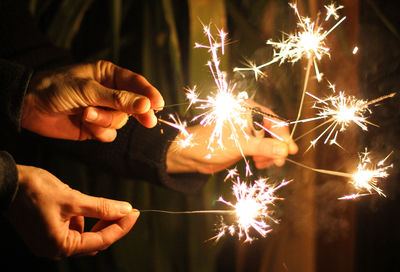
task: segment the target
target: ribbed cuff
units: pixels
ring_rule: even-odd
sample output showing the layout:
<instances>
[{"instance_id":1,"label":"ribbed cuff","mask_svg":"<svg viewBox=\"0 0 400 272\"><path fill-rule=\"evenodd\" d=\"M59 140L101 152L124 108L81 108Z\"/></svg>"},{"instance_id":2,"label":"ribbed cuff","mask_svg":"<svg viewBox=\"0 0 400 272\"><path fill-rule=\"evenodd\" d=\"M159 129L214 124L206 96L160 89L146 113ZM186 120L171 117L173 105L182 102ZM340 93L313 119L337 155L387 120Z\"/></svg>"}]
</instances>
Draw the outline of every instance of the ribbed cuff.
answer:
<instances>
[{"instance_id":1,"label":"ribbed cuff","mask_svg":"<svg viewBox=\"0 0 400 272\"><path fill-rule=\"evenodd\" d=\"M7 209L14 199L17 192L18 186L18 174L15 161L11 155L5 151L0 151L0 211L3 211Z\"/></svg>"}]
</instances>

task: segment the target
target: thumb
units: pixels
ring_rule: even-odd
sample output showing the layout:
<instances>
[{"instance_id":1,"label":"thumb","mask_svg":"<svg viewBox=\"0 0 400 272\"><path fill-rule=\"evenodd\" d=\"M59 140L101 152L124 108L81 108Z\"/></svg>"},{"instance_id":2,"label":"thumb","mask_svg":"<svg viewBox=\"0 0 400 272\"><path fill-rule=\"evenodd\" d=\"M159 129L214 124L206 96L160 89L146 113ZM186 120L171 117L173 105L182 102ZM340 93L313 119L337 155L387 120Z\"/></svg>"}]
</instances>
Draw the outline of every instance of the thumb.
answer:
<instances>
[{"instance_id":1,"label":"thumb","mask_svg":"<svg viewBox=\"0 0 400 272\"><path fill-rule=\"evenodd\" d=\"M113 200L100 197L95 197L79 193L78 200L77 210L75 211L75 215L79 215L87 217L96 218L106 220L116 220L121 218L125 216L132 211L132 207L130 203L122 201Z\"/></svg>"},{"instance_id":2,"label":"thumb","mask_svg":"<svg viewBox=\"0 0 400 272\"><path fill-rule=\"evenodd\" d=\"M93 106L102 106L107 107L112 109L130 114L141 114L145 113L149 111L151 106L151 101L145 96L130 91L122 90L118 90L110 88L105 87L99 83L95 82L96 88L95 99L94 103L97 105L90 105Z\"/></svg>"},{"instance_id":3,"label":"thumb","mask_svg":"<svg viewBox=\"0 0 400 272\"><path fill-rule=\"evenodd\" d=\"M243 146L243 150L246 155L253 156L260 156L274 159L275 158L280 158L288 156L288 145L285 143L275 139L271 138L266 138L250 137L247 144Z\"/></svg>"}]
</instances>

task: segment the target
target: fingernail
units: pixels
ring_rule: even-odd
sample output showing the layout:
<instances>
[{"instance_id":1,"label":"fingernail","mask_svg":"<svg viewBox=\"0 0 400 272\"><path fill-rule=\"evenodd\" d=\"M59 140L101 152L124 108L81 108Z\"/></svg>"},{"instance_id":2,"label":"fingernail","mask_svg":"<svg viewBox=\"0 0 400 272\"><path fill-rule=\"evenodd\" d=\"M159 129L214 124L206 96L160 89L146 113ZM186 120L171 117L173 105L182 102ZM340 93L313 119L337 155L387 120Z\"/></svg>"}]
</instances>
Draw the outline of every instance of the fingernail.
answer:
<instances>
[{"instance_id":1,"label":"fingernail","mask_svg":"<svg viewBox=\"0 0 400 272\"><path fill-rule=\"evenodd\" d=\"M92 109L88 110L88 112L86 118L87 121L95 121L97 119L98 115L97 111L93 109Z\"/></svg>"},{"instance_id":2,"label":"fingernail","mask_svg":"<svg viewBox=\"0 0 400 272\"><path fill-rule=\"evenodd\" d=\"M275 165L279 167L283 166L285 162L285 160L281 159L276 159L278 160L274 160Z\"/></svg>"},{"instance_id":3,"label":"fingernail","mask_svg":"<svg viewBox=\"0 0 400 272\"><path fill-rule=\"evenodd\" d=\"M140 215L140 211L136 209L132 209L132 212L136 214L137 214L138 217Z\"/></svg>"},{"instance_id":4,"label":"fingernail","mask_svg":"<svg viewBox=\"0 0 400 272\"><path fill-rule=\"evenodd\" d=\"M277 156L286 156L287 154L287 146L282 144L275 144L273 147L273 154Z\"/></svg>"},{"instance_id":5,"label":"fingernail","mask_svg":"<svg viewBox=\"0 0 400 272\"><path fill-rule=\"evenodd\" d=\"M129 203L124 203L126 204L122 204L120 207L120 213L123 214L127 214L132 211L133 208L132 207Z\"/></svg>"}]
</instances>

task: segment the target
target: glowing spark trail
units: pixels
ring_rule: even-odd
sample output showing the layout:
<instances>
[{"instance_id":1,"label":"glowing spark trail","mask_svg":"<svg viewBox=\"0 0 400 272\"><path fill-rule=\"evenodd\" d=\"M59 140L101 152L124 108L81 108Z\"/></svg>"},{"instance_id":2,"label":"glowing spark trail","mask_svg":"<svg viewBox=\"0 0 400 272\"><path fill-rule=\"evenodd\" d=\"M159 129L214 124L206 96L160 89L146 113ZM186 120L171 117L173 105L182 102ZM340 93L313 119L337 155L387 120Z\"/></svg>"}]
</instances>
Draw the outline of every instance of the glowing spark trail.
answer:
<instances>
[{"instance_id":1,"label":"glowing spark trail","mask_svg":"<svg viewBox=\"0 0 400 272\"><path fill-rule=\"evenodd\" d=\"M237 234L240 239L245 238L245 242L250 242L255 239L251 236L250 232L251 228L263 237L265 237L271 230L270 226L266 221L272 221L277 223L277 220L272 217L272 211L270 206L273 205L276 200L283 200L275 196L275 191L288 184L291 181L284 181L274 187L266 183L267 179L263 178L254 181L252 185L240 181L239 177L237 177L237 181L233 185L233 191L236 198L236 203L234 204L221 198L220 196L219 201L233 208L237 219L236 223L230 225L222 224L217 235L212 238L218 241L223 236L228 233L233 236L233 235Z\"/></svg>"},{"instance_id":2,"label":"glowing spark trail","mask_svg":"<svg viewBox=\"0 0 400 272\"><path fill-rule=\"evenodd\" d=\"M331 16L333 16L335 20L337 20L339 19L339 15L337 14L337 10L342 9L343 7L342 5L335 7L337 6L333 3L329 4L331 5L327 5L323 6L325 7L327 11L327 15L326 16L325 21L328 21Z\"/></svg>"},{"instance_id":3,"label":"glowing spark trail","mask_svg":"<svg viewBox=\"0 0 400 272\"><path fill-rule=\"evenodd\" d=\"M194 143L193 142L193 134L188 132L186 128L187 126L186 122L182 122L177 115L177 117L171 114L169 116L173 121L174 122L167 121L159 118L158 121L168 125L175 128L180 131L180 133L177 137L175 141L177 142L179 148L183 148L192 147L196 144Z\"/></svg>"}]
</instances>

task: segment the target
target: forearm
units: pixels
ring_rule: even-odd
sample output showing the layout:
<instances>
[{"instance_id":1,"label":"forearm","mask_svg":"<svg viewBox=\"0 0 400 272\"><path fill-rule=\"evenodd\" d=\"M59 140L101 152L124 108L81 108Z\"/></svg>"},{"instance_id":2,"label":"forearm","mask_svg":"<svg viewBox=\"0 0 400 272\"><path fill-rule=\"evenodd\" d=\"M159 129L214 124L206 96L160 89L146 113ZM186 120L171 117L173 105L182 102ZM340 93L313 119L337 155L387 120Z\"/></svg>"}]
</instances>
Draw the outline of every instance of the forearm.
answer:
<instances>
[{"instance_id":1,"label":"forearm","mask_svg":"<svg viewBox=\"0 0 400 272\"><path fill-rule=\"evenodd\" d=\"M45 144L51 146L48 148L55 148L65 154L67 153L84 162L113 172L120 176L148 181L154 183L185 193L192 193L198 191L208 179L208 176L197 173L173 174L167 173L166 158L167 152L171 144L179 131L169 126L160 124L151 129L143 127L132 117L123 128L119 130L117 138L112 143L103 143L96 141L75 142L71 141L64 141L47 139Z\"/></svg>"}]
</instances>

